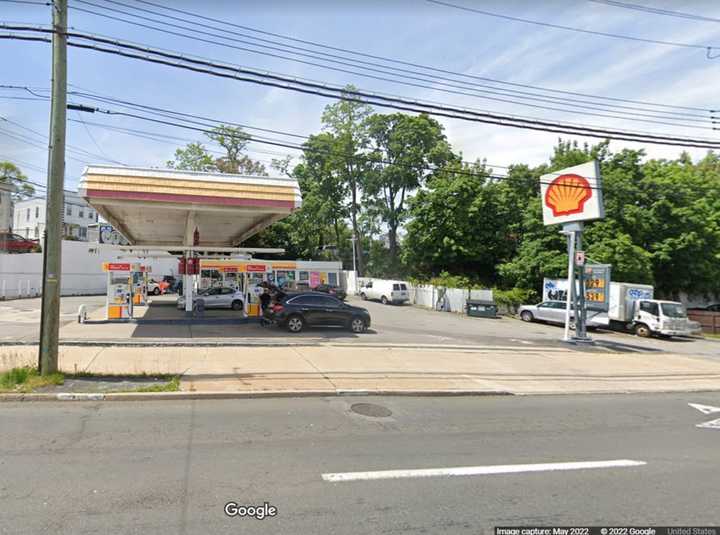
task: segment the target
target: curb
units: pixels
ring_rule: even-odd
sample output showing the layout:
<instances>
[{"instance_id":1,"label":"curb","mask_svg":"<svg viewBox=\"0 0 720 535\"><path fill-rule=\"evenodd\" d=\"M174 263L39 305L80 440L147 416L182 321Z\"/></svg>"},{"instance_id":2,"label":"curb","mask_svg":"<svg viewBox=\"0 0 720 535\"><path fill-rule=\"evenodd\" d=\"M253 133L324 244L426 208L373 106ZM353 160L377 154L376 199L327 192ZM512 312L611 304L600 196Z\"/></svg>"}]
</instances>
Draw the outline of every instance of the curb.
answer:
<instances>
[{"instance_id":1,"label":"curb","mask_svg":"<svg viewBox=\"0 0 720 535\"><path fill-rule=\"evenodd\" d=\"M0 402L59 401L157 401L180 400L216 400L239 399L281 398L373 396L455 397L464 396L511 396L515 394L506 391L448 390L427 391L422 390L295 390L278 391L217 392L213 391L199 392L159 392L155 393L145 392L110 393L18 393L0 394Z\"/></svg>"}]
</instances>

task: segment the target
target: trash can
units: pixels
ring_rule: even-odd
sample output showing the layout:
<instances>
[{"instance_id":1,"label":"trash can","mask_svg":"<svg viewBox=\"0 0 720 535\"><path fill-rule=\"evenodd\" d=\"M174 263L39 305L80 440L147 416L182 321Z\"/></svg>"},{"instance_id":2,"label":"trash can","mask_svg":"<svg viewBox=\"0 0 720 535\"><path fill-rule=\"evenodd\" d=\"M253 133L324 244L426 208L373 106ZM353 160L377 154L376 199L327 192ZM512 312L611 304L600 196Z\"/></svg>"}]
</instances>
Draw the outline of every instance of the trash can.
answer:
<instances>
[{"instance_id":1,"label":"trash can","mask_svg":"<svg viewBox=\"0 0 720 535\"><path fill-rule=\"evenodd\" d=\"M493 301L477 300L466 300L466 315L473 317L478 317L493 318L497 317L497 306Z\"/></svg>"}]
</instances>

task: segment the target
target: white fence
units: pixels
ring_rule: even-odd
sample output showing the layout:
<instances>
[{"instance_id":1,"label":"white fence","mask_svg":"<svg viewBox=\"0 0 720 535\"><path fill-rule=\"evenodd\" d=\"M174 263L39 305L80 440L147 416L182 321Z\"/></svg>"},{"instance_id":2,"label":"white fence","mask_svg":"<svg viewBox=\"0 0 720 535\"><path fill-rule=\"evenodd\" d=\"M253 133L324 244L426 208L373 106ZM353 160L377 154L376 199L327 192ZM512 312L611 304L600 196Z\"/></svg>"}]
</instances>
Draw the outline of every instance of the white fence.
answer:
<instances>
[{"instance_id":1,"label":"white fence","mask_svg":"<svg viewBox=\"0 0 720 535\"><path fill-rule=\"evenodd\" d=\"M107 276L102 270L102 262L117 261L120 252L102 248L97 254L89 252L89 242L62 241L62 252L61 295L88 295L105 293ZM0 299L12 299L22 297L34 297L40 295L42 290L42 266L43 258L41 253L24 253L22 254L0 254ZM122 261L133 262L139 261L151 267L152 277L161 279L163 275L171 275L177 272L177 262L176 258L137 259L123 257Z\"/></svg>"},{"instance_id":2,"label":"white fence","mask_svg":"<svg viewBox=\"0 0 720 535\"><path fill-rule=\"evenodd\" d=\"M479 289L443 288L430 285L422 285L414 286L407 282L411 303L423 307L452 312L464 313L467 299L476 300L493 301L493 293L491 289ZM351 271L343 271L341 279L347 292L355 295L355 273ZM370 281L377 281L383 279L359 278L358 283L358 288L363 284Z\"/></svg>"}]
</instances>

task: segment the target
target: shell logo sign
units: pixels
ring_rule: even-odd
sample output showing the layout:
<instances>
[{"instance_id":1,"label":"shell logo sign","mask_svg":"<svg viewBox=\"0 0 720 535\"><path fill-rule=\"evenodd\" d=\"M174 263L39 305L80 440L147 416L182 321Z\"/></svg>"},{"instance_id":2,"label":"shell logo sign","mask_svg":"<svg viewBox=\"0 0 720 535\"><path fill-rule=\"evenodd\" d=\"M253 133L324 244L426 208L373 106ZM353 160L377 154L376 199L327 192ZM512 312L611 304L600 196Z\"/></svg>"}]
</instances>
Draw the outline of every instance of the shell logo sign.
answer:
<instances>
[{"instance_id":1,"label":"shell logo sign","mask_svg":"<svg viewBox=\"0 0 720 535\"><path fill-rule=\"evenodd\" d=\"M594 161L541 176L541 187L543 218L546 225L567 223L604 218L604 209L602 199L602 189L598 164Z\"/></svg>"}]
</instances>

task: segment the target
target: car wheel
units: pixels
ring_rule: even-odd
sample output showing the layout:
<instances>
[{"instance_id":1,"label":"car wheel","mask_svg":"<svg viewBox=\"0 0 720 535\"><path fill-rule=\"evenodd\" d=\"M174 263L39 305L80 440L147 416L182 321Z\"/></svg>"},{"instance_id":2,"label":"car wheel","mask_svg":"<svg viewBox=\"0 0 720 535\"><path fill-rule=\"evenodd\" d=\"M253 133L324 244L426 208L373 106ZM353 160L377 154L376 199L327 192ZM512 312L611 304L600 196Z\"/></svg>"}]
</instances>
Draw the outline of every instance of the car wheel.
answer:
<instances>
[{"instance_id":1,"label":"car wheel","mask_svg":"<svg viewBox=\"0 0 720 535\"><path fill-rule=\"evenodd\" d=\"M387 305L389 302L386 296L382 296L381 298L381 302L383 305Z\"/></svg>"},{"instance_id":2,"label":"car wheel","mask_svg":"<svg viewBox=\"0 0 720 535\"><path fill-rule=\"evenodd\" d=\"M294 315L287 319L287 329L293 333L297 333L301 332L304 326L304 321L302 317L298 315Z\"/></svg>"},{"instance_id":3,"label":"car wheel","mask_svg":"<svg viewBox=\"0 0 720 535\"><path fill-rule=\"evenodd\" d=\"M367 300L367 297L365 293L361 293L360 296L363 301Z\"/></svg>"},{"instance_id":4,"label":"car wheel","mask_svg":"<svg viewBox=\"0 0 720 535\"><path fill-rule=\"evenodd\" d=\"M236 301L233 301L231 306L232 310L239 311L243 310L243 302L239 300L234 300Z\"/></svg>"},{"instance_id":5,"label":"car wheel","mask_svg":"<svg viewBox=\"0 0 720 535\"><path fill-rule=\"evenodd\" d=\"M161 294L161 291L159 287L155 287L152 292L152 294L156 296Z\"/></svg>"},{"instance_id":6,"label":"car wheel","mask_svg":"<svg viewBox=\"0 0 720 535\"><path fill-rule=\"evenodd\" d=\"M523 311L520 316L522 320L523 321L527 322L531 322L535 319L534 318L533 314L529 311Z\"/></svg>"},{"instance_id":7,"label":"car wheel","mask_svg":"<svg viewBox=\"0 0 720 535\"><path fill-rule=\"evenodd\" d=\"M635 334L640 337L646 338L651 336L651 332L648 326L644 324L638 324L635 328Z\"/></svg>"},{"instance_id":8,"label":"car wheel","mask_svg":"<svg viewBox=\"0 0 720 535\"><path fill-rule=\"evenodd\" d=\"M355 333L361 333L365 332L367 328L366 323L364 319L360 317L353 317L350 322L350 330Z\"/></svg>"}]
</instances>

